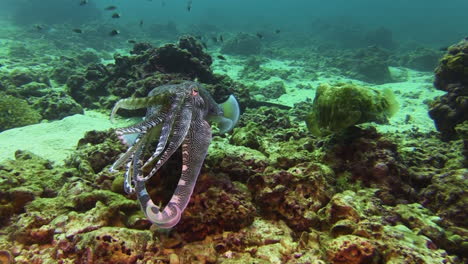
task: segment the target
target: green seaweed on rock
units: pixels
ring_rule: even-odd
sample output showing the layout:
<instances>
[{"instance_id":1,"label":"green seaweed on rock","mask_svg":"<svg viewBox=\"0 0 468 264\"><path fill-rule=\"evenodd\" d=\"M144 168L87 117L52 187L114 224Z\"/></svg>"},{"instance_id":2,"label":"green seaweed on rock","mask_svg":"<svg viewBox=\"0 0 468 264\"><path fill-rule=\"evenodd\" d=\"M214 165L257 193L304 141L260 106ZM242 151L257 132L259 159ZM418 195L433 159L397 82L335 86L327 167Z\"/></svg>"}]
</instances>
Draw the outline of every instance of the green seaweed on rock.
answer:
<instances>
[{"instance_id":1,"label":"green seaweed on rock","mask_svg":"<svg viewBox=\"0 0 468 264\"><path fill-rule=\"evenodd\" d=\"M34 124L39 122L41 119L41 115L26 102L25 100L17 98L13 96L4 94L0 94L0 132L11 128Z\"/></svg>"},{"instance_id":2,"label":"green seaweed on rock","mask_svg":"<svg viewBox=\"0 0 468 264\"><path fill-rule=\"evenodd\" d=\"M326 84L322 84L317 88L315 97L311 111L305 120L308 128L311 133L316 136L322 136L343 131L347 128L356 125L368 122L384 123L398 111L398 104L391 90L378 91L365 86L361 86L350 83L339 83L332 86Z\"/></svg>"}]
</instances>

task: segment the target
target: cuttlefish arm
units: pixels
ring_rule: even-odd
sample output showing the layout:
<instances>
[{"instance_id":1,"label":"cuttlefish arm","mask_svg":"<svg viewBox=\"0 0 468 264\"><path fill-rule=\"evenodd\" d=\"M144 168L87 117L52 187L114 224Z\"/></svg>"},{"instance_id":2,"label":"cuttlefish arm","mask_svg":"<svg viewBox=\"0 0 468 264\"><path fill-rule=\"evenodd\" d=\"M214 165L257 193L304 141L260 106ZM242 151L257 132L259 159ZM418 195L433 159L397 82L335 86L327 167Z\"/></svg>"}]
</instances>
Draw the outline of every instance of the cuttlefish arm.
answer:
<instances>
[{"instance_id":1,"label":"cuttlefish arm","mask_svg":"<svg viewBox=\"0 0 468 264\"><path fill-rule=\"evenodd\" d=\"M195 116L191 123L190 127L186 134L182 143L182 173L175 191L170 200L164 208L160 210L159 206L155 205L151 199L145 187L144 181L137 180L136 189L140 203L147 218L153 223L162 228L170 228L174 226L179 222L180 218L188 203L193 192L193 190L211 141L211 126L204 120L199 118L201 113L193 113Z\"/></svg>"}]
</instances>

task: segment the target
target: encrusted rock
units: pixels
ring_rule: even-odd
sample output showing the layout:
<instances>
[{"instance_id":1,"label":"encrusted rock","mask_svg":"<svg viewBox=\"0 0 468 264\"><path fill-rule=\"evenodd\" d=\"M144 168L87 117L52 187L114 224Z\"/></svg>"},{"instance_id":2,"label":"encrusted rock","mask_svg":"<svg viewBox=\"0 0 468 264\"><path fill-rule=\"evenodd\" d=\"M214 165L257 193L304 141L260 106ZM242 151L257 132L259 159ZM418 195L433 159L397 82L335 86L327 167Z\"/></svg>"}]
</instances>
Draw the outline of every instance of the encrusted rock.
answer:
<instances>
[{"instance_id":1,"label":"encrusted rock","mask_svg":"<svg viewBox=\"0 0 468 264\"><path fill-rule=\"evenodd\" d=\"M182 216L181 221L175 228L186 241L201 240L210 234L219 233L223 231L236 231L251 224L256 215L256 211L251 201L251 198L246 186L238 182L231 182L228 176L207 174L200 175L188 206Z\"/></svg>"},{"instance_id":2,"label":"encrusted rock","mask_svg":"<svg viewBox=\"0 0 468 264\"><path fill-rule=\"evenodd\" d=\"M39 109L42 116L45 119L51 120L64 118L64 117L76 114L83 114L84 112L83 108L70 96L66 92L62 91L53 91L48 93L44 96L33 100L34 108Z\"/></svg>"},{"instance_id":3,"label":"encrusted rock","mask_svg":"<svg viewBox=\"0 0 468 264\"><path fill-rule=\"evenodd\" d=\"M78 142L77 151L74 155L70 156L65 162L67 166L75 168L86 174L99 173L107 166L117 159L120 153L124 152L125 147L118 139L114 132L115 131L90 131Z\"/></svg>"},{"instance_id":4,"label":"encrusted rock","mask_svg":"<svg viewBox=\"0 0 468 264\"><path fill-rule=\"evenodd\" d=\"M345 236L341 236L330 242L327 246L327 254L330 261L334 264L358 264L377 263L379 262L371 260L376 253L376 248L370 240L361 237L350 235Z\"/></svg>"},{"instance_id":5,"label":"encrusted rock","mask_svg":"<svg viewBox=\"0 0 468 264\"><path fill-rule=\"evenodd\" d=\"M431 104L429 114L432 119L434 119L436 127L445 139L453 139L456 137L455 126L462 123L468 119L468 40L464 39L457 44L449 47L447 54L442 58L435 72L435 80L434 84L436 88L447 92L448 93L437 98Z\"/></svg>"},{"instance_id":6,"label":"encrusted rock","mask_svg":"<svg viewBox=\"0 0 468 264\"><path fill-rule=\"evenodd\" d=\"M328 184L327 179L333 177L333 172L325 166L320 164L303 164L302 166L298 166L291 168L287 171L266 171L251 178L248 183L249 189L254 193L254 201L260 209L261 214L269 218L278 219L283 219L293 229L297 231L303 231L318 225L319 219L316 212L327 203L333 193L333 187Z\"/></svg>"},{"instance_id":7,"label":"encrusted rock","mask_svg":"<svg viewBox=\"0 0 468 264\"><path fill-rule=\"evenodd\" d=\"M397 146L392 139L384 137L376 132L375 128L370 128L365 130L358 129L350 130L348 135L344 137L337 137L335 142L329 149L325 155L323 161L331 167L337 175L341 176L339 180L345 180L347 188L351 188L358 183L370 187L377 187L381 190L377 195L387 203L393 204L406 201L411 198L415 198L415 193L413 187L406 181L408 173L399 155Z\"/></svg>"},{"instance_id":8,"label":"encrusted rock","mask_svg":"<svg viewBox=\"0 0 468 264\"><path fill-rule=\"evenodd\" d=\"M34 124L39 122L42 118L39 112L30 105L24 100L13 96L0 93L0 131L12 128L17 127Z\"/></svg>"}]
</instances>

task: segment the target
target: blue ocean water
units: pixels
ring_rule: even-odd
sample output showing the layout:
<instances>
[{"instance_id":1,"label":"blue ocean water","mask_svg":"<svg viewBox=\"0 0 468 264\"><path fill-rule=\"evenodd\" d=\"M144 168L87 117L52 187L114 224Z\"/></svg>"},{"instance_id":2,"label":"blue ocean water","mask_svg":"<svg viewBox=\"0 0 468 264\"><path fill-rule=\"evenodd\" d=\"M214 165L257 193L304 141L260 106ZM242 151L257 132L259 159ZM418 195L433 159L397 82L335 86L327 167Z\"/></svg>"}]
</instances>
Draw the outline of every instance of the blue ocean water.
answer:
<instances>
[{"instance_id":1,"label":"blue ocean water","mask_svg":"<svg viewBox=\"0 0 468 264\"><path fill-rule=\"evenodd\" d=\"M143 20L148 23L166 23L170 21L180 24L192 25L201 24L212 24L223 30L235 30L250 31L265 28L280 28L287 32L307 32L313 34L322 34L316 30L325 24L336 24L359 25L365 28L386 27L392 31L396 39L411 40L432 44L446 44L454 41L465 35L467 26L466 13L468 3L463 0L455 0L448 2L444 2L433 0L426 1L422 0L408 1L403 0L391 1L384 0L380 1L364 0L348 1L344 0L322 1L316 0L272 1L264 0L250 1L246 0L232 1L200 0L171 0L107 1L89 1L88 5L79 6L79 0L68 0L64 1L54 0L35 1L19 0L5 0L0 3L0 12L5 16L9 17L18 9L27 10L16 18L18 22L38 23L49 20L55 23L66 23L71 22L82 23L91 21L100 17L103 21L107 21L106 12L101 9L110 5L117 5L122 16L119 22L123 25L137 21Z\"/></svg>"}]
</instances>

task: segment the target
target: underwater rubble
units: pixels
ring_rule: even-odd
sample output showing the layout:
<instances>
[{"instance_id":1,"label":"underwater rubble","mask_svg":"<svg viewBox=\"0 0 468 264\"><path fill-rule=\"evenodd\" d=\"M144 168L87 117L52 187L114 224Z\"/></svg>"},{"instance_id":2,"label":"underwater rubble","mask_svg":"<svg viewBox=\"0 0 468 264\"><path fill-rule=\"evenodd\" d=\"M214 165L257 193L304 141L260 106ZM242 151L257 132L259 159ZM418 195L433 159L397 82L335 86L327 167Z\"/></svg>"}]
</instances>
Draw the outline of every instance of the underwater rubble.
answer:
<instances>
[{"instance_id":1,"label":"underwater rubble","mask_svg":"<svg viewBox=\"0 0 468 264\"><path fill-rule=\"evenodd\" d=\"M32 73L26 74L15 72L0 78L1 84L20 86L35 82L36 89L18 95L18 101L36 91L46 99L34 101L34 109L20 111L25 124L39 122L41 118L56 119L91 108L109 110L118 99L129 97L143 97L155 86L197 78L211 93L216 101L221 102L231 93L237 97L244 111L232 134L214 136L191 199L179 223L170 231L155 229L145 217L134 195L123 193L124 171L109 172L109 168L125 149L113 130L88 132L78 143L75 153L68 158L64 165L58 165L26 151L18 150L14 159L0 163L0 263L290 263L374 264L429 263L465 263L468 259L468 228L466 220L467 209L468 171L466 162L467 134L459 124L466 124L466 118L449 118L450 124L438 125L442 134L460 132L465 140L442 141L433 133L403 132L399 134L384 134L371 127L359 127L354 125L376 119L385 121L389 102L379 94L372 98L380 108L366 105L359 109L366 120L353 120L326 137L318 137L299 124L311 115L312 107L296 106L290 109L258 104L245 85L237 83L226 76L214 74L211 69L212 59L194 37L182 37L178 43L154 47L147 43L135 43L131 56L114 55L114 64L102 65L93 54L82 54L45 75L67 87L66 92L42 93L49 85ZM436 100L431 115L446 120L446 112L436 115L438 105L449 105L453 111L468 111L462 106L452 104L466 98L465 89L448 88L455 82L457 87L464 87L467 77L444 61L462 63L466 47L454 46L436 72L436 87L449 93ZM182 154L179 150L148 183L152 199L163 202L169 199L180 175ZM224 47L238 54L259 52L242 50L242 41L259 40L252 36L239 36ZM389 78L387 65L379 65L375 72L363 79L380 83ZM363 57L384 56L378 49L356 54ZM350 58L343 67L359 75L362 69L348 68L355 58ZM280 82L272 90L275 96L284 92ZM121 111L126 118L143 112ZM336 93L335 101L342 101L347 95ZM73 69L79 64L84 70ZM44 103L54 101L59 106ZM359 96L369 96L364 91Z\"/></svg>"}]
</instances>

